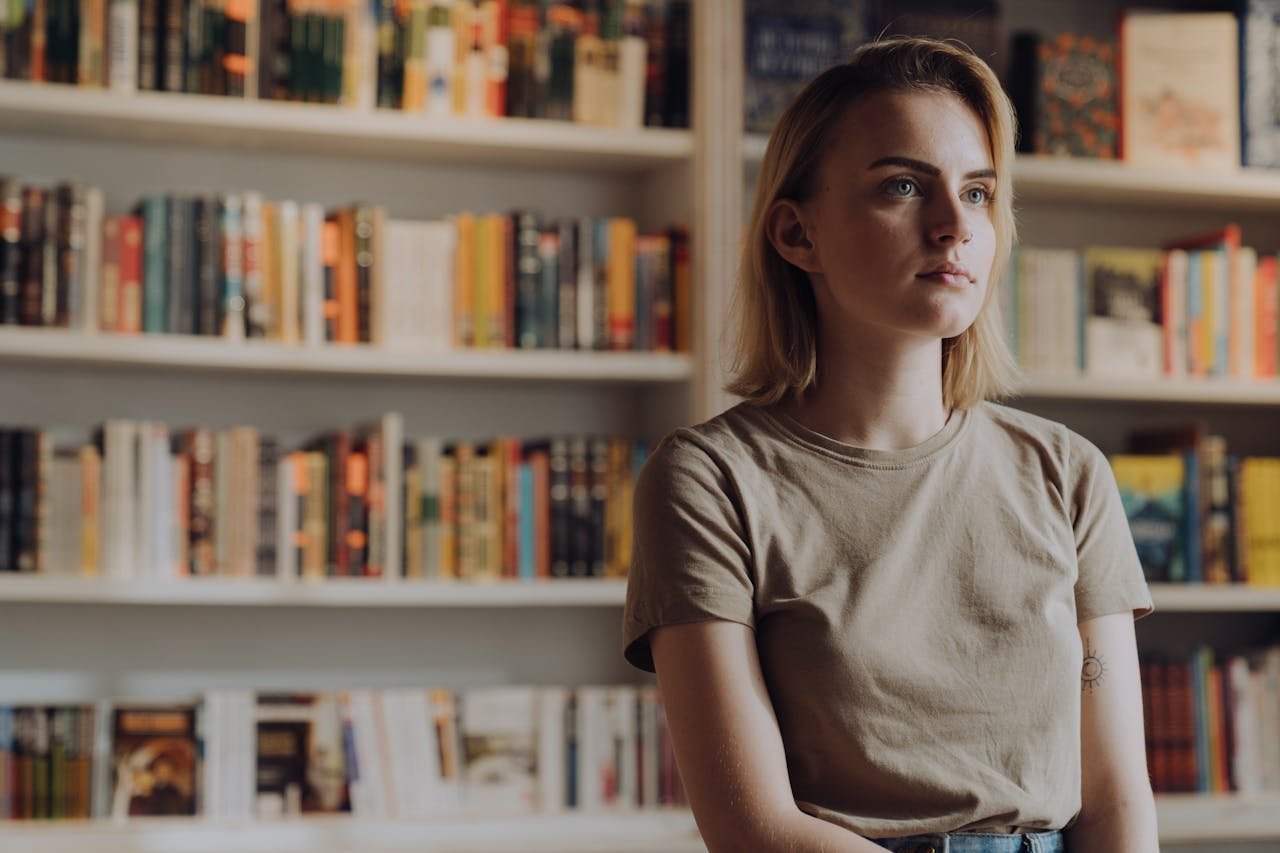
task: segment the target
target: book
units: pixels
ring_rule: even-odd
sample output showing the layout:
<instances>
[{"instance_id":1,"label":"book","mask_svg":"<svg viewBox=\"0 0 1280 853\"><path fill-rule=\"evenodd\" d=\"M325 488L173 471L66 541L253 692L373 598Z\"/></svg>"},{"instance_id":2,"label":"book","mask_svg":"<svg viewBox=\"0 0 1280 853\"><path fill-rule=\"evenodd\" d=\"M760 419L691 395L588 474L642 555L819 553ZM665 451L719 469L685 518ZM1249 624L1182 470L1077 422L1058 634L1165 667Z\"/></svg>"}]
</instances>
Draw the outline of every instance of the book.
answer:
<instances>
[{"instance_id":1,"label":"book","mask_svg":"<svg viewBox=\"0 0 1280 853\"><path fill-rule=\"evenodd\" d=\"M1166 12L1132 10L1125 12L1120 27L1121 59L1121 151L1124 160L1143 166L1228 171L1240 165L1238 30L1235 15L1226 13Z\"/></svg>"},{"instance_id":2,"label":"book","mask_svg":"<svg viewBox=\"0 0 1280 853\"><path fill-rule=\"evenodd\" d=\"M1275 0L1244 0L1240 4L1240 45L1241 159L1244 166L1280 167L1280 115L1274 105L1275 93L1280 82L1280 57L1277 40L1280 35L1280 3Z\"/></svg>"},{"instance_id":3,"label":"book","mask_svg":"<svg viewBox=\"0 0 1280 853\"><path fill-rule=\"evenodd\" d=\"M462 750L462 771L464 806L468 812L487 815L532 812L538 804L537 750L538 740L537 714L538 696L536 688L516 686L474 689L464 692L460 699L459 716Z\"/></svg>"},{"instance_id":4,"label":"book","mask_svg":"<svg viewBox=\"0 0 1280 853\"><path fill-rule=\"evenodd\" d=\"M175 815L194 815L196 811L196 789L197 747L195 725L195 706L190 704L150 705L127 704L115 707L112 712L112 790L111 811L112 817Z\"/></svg>"},{"instance_id":5,"label":"book","mask_svg":"<svg viewBox=\"0 0 1280 853\"><path fill-rule=\"evenodd\" d=\"M1022 33L1014 38L1010 92L1018 117L1019 130L1018 151L1058 156L1110 159L1116 158L1119 121L1117 102L1116 48L1112 41L1068 31L1051 34Z\"/></svg>"},{"instance_id":6,"label":"book","mask_svg":"<svg viewBox=\"0 0 1280 853\"><path fill-rule=\"evenodd\" d=\"M1139 455L1117 454L1110 459L1124 509L1146 580L1150 582L1178 582L1186 578L1185 542L1184 525L1188 523L1185 500L1185 460L1179 455Z\"/></svg>"},{"instance_id":7,"label":"book","mask_svg":"<svg viewBox=\"0 0 1280 853\"><path fill-rule=\"evenodd\" d=\"M836 2L830 0L748 0L745 5L744 82L743 115L744 129L750 133L770 133L787 105L812 78L848 57L854 48L869 36L869 10L867 2Z\"/></svg>"},{"instance_id":8,"label":"book","mask_svg":"<svg viewBox=\"0 0 1280 853\"><path fill-rule=\"evenodd\" d=\"M1164 262L1159 250L1091 247L1084 250L1082 258L1087 305L1084 324L1084 364L1087 373L1095 376L1155 378L1162 375L1164 362L1164 337L1161 313L1161 284Z\"/></svg>"}]
</instances>

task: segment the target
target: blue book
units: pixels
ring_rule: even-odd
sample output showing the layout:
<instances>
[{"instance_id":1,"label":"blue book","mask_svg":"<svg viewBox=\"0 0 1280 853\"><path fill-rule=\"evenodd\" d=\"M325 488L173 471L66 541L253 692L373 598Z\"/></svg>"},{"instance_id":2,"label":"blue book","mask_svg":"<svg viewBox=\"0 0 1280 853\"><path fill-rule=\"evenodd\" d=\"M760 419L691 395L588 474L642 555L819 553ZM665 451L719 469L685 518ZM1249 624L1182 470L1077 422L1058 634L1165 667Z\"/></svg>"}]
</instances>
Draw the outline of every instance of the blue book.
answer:
<instances>
[{"instance_id":1,"label":"blue book","mask_svg":"<svg viewBox=\"0 0 1280 853\"><path fill-rule=\"evenodd\" d=\"M517 469L519 497L518 547L518 577L523 580L532 580L536 575L536 555L534 475L533 468L529 462L522 460Z\"/></svg>"}]
</instances>

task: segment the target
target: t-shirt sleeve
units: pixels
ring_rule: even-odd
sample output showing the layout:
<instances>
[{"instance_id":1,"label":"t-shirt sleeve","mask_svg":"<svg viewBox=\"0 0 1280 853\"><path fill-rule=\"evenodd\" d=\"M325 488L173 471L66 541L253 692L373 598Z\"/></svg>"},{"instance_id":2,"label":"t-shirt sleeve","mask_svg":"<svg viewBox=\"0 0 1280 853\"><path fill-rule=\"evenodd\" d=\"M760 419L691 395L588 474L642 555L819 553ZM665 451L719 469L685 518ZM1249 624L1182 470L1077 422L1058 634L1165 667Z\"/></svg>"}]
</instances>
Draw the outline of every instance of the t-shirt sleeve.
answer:
<instances>
[{"instance_id":1,"label":"t-shirt sleeve","mask_svg":"<svg viewBox=\"0 0 1280 853\"><path fill-rule=\"evenodd\" d=\"M1078 558L1078 573L1075 592L1078 623L1109 614L1132 611L1136 619L1151 613L1153 605L1112 470L1105 456L1091 443L1073 433L1071 444L1073 488L1069 496Z\"/></svg>"},{"instance_id":2,"label":"t-shirt sleeve","mask_svg":"<svg viewBox=\"0 0 1280 853\"><path fill-rule=\"evenodd\" d=\"M637 481L634 500L634 539L623 619L623 649L626 660L642 670L655 671L648 637L656 627L720 618L754 627L754 588L750 568L750 554L740 508L732 499L729 479L704 449L678 431L664 440L648 460Z\"/></svg>"}]
</instances>

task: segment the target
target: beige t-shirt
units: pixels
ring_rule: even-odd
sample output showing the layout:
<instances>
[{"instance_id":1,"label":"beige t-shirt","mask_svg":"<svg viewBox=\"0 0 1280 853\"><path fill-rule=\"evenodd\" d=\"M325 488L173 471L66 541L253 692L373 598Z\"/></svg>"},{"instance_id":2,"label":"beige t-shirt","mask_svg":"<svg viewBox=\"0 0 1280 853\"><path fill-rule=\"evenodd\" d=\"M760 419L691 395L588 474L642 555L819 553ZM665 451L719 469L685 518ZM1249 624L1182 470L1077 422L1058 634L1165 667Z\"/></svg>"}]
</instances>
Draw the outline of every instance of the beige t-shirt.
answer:
<instances>
[{"instance_id":1,"label":"beige t-shirt","mask_svg":"<svg viewBox=\"0 0 1280 853\"><path fill-rule=\"evenodd\" d=\"M626 660L652 672L648 634L654 627L713 618L753 626L760 663L780 727L794 798L803 811L872 838L942 831L1013 832L1065 827L1080 808L1079 726L1082 654L1077 622L1116 612L1148 613L1152 605L1109 465L1099 449L1059 424L993 403L954 413L939 433L907 451L874 451L847 446L812 431L780 412L743 404L697 427L677 430L661 442L640 476L635 497L635 544L623 624Z\"/></svg>"}]
</instances>

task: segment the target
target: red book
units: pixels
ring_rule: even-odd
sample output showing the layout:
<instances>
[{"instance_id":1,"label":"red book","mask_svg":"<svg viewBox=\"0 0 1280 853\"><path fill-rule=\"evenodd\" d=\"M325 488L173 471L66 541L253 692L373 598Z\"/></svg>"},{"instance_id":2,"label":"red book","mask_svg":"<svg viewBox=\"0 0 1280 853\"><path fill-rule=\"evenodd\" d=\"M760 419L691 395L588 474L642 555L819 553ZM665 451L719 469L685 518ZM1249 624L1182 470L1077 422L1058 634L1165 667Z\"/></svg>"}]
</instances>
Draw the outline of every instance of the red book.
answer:
<instances>
[{"instance_id":1,"label":"red book","mask_svg":"<svg viewBox=\"0 0 1280 853\"><path fill-rule=\"evenodd\" d=\"M1255 376L1262 378L1274 378L1277 374L1277 326L1280 321L1280 297L1278 293L1276 255L1259 257L1255 291Z\"/></svg>"},{"instance_id":2,"label":"red book","mask_svg":"<svg viewBox=\"0 0 1280 853\"><path fill-rule=\"evenodd\" d=\"M119 267L117 330L128 334L140 334L142 329L143 219L139 216L123 216L120 220L119 247L118 251Z\"/></svg>"}]
</instances>

